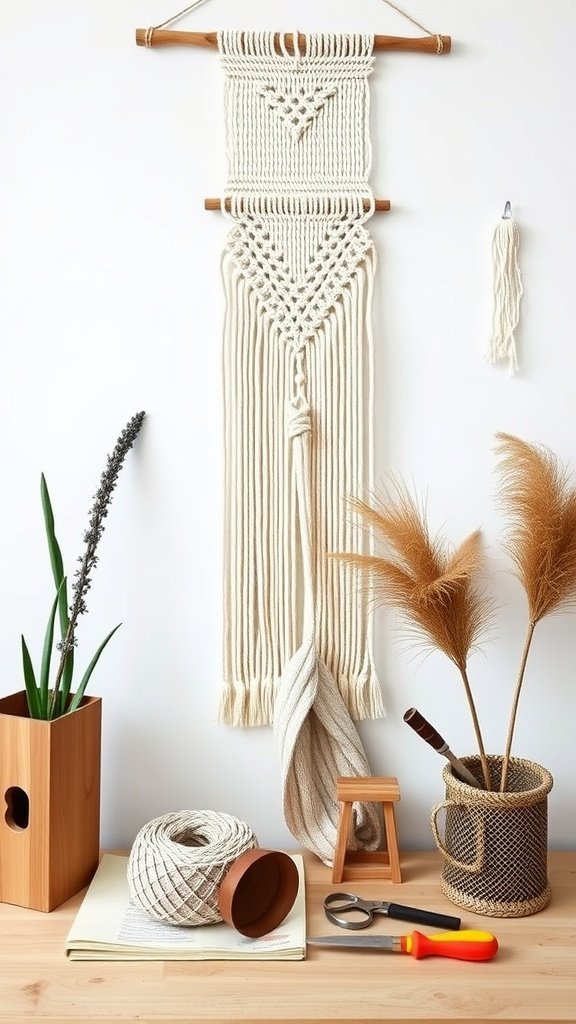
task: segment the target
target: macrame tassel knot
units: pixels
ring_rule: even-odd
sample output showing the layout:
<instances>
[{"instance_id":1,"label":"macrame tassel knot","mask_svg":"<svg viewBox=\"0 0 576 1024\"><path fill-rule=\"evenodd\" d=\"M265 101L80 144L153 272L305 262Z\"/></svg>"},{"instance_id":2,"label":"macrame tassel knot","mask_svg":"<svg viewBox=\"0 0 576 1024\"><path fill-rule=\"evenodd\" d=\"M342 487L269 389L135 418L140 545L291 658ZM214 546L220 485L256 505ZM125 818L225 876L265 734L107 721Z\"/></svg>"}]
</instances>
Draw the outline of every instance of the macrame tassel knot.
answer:
<instances>
[{"instance_id":1,"label":"macrame tassel knot","mask_svg":"<svg viewBox=\"0 0 576 1024\"><path fill-rule=\"evenodd\" d=\"M510 203L506 202L504 214L494 232L492 243L493 277L493 310L492 333L489 343L487 358L492 365L504 360L508 360L510 374L517 374L518 364L514 333L519 323L520 311L520 302L523 292L523 286L518 259L519 241L519 233L517 225L510 212Z\"/></svg>"},{"instance_id":2,"label":"macrame tassel knot","mask_svg":"<svg viewBox=\"0 0 576 1024\"><path fill-rule=\"evenodd\" d=\"M290 438L294 438L306 433L311 433L311 420L309 403L304 399L298 398L291 401L288 413L288 434Z\"/></svg>"}]
</instances>

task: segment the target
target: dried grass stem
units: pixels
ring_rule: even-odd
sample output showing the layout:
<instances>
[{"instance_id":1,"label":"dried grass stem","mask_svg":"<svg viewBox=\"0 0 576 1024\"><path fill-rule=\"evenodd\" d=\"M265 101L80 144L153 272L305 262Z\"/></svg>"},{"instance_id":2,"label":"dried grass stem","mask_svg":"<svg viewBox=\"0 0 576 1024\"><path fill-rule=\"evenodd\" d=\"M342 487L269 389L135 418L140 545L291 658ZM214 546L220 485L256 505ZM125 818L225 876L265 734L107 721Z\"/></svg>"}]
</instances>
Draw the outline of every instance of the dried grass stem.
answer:
<instances>
[{"instance_id":1,"label":"dried grass stem","mask_svg":"<svg viewBox=\"0 0 576 1024\"><path fill-rule=\"evenodd\" d=\"M536 624L534 620L529 626L526 638L513 699L509 721L505 750L502 767L500 790L501 793L505 792L506 786L510 755L518 706L524 678L527 661L530 650Z\"/></svg>"},{"instance_id":2,"label":"dried grass stem","mask_svg":"<svg viewBox=\"0 0 576 1024\"><path fill-rule=\"evenodd\" d=\"M471 714L479 752L484 783L486 790L491 791L492 788L488 762L485 750L478 717L474 700L466 669L462 668L461 674L469 707Z\"/></svg>"}]
</instances>

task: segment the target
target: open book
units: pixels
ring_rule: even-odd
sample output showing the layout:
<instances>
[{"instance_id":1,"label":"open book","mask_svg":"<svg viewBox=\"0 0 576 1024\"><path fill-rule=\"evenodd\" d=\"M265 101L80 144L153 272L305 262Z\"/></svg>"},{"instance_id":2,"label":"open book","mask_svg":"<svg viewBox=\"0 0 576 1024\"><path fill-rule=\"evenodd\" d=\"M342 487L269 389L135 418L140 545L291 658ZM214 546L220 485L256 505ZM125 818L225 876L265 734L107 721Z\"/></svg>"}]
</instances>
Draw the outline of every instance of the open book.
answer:
<instances>
[{"instance_id":1,"label":"open book","mask_svg":"<svg viewBox=\"0 0 576 1024\"><path fill-rule=\"evenodd\" d=\"M247 938L225 923L189 927L172 925L157 921L131 902L126 877L128 857L105 854L89 887L66 940L66 954L73 960L295 960L305 959L306 941L305 889L303 858L297 854L292 855L299 872L299 886L297 898L288 916L276 930L256 939Z\"/></svg>"}]
</instances>

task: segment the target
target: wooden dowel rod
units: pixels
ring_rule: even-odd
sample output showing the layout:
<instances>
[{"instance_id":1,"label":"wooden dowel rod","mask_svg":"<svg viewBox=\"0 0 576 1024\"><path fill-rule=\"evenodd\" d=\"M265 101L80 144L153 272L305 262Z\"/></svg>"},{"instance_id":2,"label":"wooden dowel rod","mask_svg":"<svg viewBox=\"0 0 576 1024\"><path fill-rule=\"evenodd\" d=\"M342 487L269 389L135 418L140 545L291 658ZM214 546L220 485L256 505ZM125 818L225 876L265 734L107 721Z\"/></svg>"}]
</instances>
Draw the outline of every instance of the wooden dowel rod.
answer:
<instances>
[{"instance_id":1,"label":"wooden dowel rod","mask_svg":"<svg viewBox=\"0 0 576 1024\"><path fill-rule=\"evenodd\" d=\"M214 197L209 197L204 199L204 209L210 211L221 211L221 199ZM391 206L390 200L386 199L375 199L375 212L386 212L390 210ZM230 209L230 199L225 199L225 208L228 212ZM369 210L369 201L365 199L363 204L365 210Z\"/></svg>"},{"instance_id":2,"label":"wooden dowel rod","mask_svg":"<svg viewBox=\"0 0 576 1024\"><path fill-rule=\"evenodd\" d=\"M136 45L146 47L153 47L167 45L179 45L216 48L217 44L217 32L203 32L205 33L172 30L168 29L151 29L137 28L136 33ZM374 50L390 50L440 54L451 52L451 36L404 37L377 35L374 38ZM287 52L292 52L292 45L290 34L286 34L285 40ZM306 36L300 33L298 37L300 47L304 48L306 43ZM278 34L276 34L276 49L280 52Z\"/></svg>"}]
</instances>

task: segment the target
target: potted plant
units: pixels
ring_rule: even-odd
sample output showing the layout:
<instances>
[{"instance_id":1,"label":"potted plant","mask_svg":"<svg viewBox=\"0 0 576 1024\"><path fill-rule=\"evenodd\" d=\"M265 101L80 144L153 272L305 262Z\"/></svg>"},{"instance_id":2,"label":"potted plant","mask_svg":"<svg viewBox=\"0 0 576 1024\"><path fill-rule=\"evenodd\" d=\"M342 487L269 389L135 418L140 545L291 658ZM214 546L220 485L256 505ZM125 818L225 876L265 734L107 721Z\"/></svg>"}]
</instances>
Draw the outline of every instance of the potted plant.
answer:
<instances>
[{"instance_id":1,"label":"potted plant","mask_svg":"<svg viewBox=\"0 0 576 1024\"><path fill-rule=\"evenodd\" d=\"M544 617L573 603L576 596L576 488L571 486L568 472L550 450L504 433L497 435L499 498L506 520L504 545L527 599L527 627L511 707L503 755L486 755L469 675L469 657L482 640L493 614L492 604L480 584L483 562L480 531L473 532L455 549L442 536L430 537L424 508L399 481L378 499L352 502L355 509L385 547L382 554L339 553L334 556L351 563L368 576L375 594L387 605L397 609L414 639L446 654L460 675L477 742L477 754L461 760L477 779L475 788L459 779L450 764L443 769L447 797L433 808L431 821L434 837L444 856L442 890L455 902L469 910L494 916L524 916L546 907L551 895L546 873L547 845L547 796L554 782L548 770L533 762L511 756L518 706L536 628ZM441 808L447 809L444 840L439 835L437 817Z\"/></svg>"},{"instance_id":2,"label":"potted plant","mask_svg":"<svg viewBox=\"0 0 576 1024\"><path fill-rule=\"evenodd\" d=\"M0 901L49 912L89 882L97 866L99 855L101 699L86 695L87 686L102 653L119 626L114 627L100 644L77 685L74 681L76 632L80 615L86 612L86 597L97 560L97 550L119 472L140 431L145 414L141 411L128 422L118 439L101 478L91 511L69 605L67 583L48 488L43 474L41 478L41 499L55 592L47 623L39 669L35 670L24 635L21 640L24 682L23 690L0 699L0 794L3 798L3 812L0 816ZM56 671L51 675L56 617L60 628Z\"/></svg>"}]
</instances>

